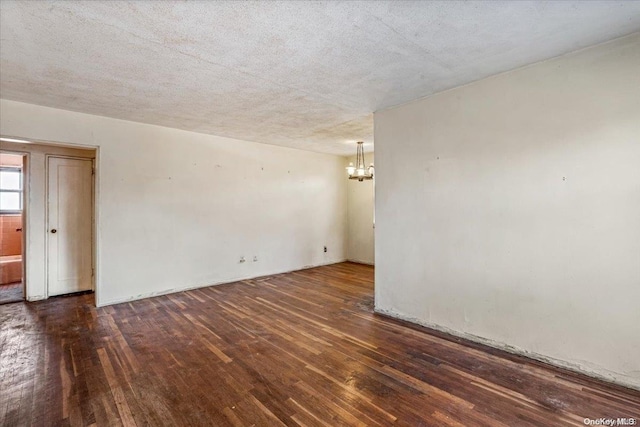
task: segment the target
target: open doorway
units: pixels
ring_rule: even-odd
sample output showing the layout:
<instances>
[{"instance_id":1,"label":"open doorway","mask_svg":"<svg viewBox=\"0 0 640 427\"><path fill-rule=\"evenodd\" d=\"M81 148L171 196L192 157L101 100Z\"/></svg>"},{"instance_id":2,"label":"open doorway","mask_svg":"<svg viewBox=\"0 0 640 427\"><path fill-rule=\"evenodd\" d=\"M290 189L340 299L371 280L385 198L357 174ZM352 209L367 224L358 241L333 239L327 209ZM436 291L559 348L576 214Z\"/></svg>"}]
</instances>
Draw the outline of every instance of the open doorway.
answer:
<instances>
[{"instance_id":1,"label":"open doorway","mask_svg":"<svg viewBox=\"0 0 640 427\"><path fill-rule=\"evenodd\" d=\"M19 233L20 252L12 251L11 255L22 262L20 267L13 267L3 264L3 274L11 268L21 271L20 281L11 281L11 293L5 291L6 299L34 301L51 297L82 292L94 292L96 288L96 272L95 169L96 149L0 137L0 152L4 155L20 155L22 159L20 187L14 185L6 189L7 193L21 191L20 211L14 206L2 213L14 216L13 223L5 228L6 232ZM3 232L2 242L9 242L8 234ZM21 219L21 224L14 227L16 221ZM4 290L10 290L8 285Z\"/></svg>"},{"instance_id":2,"label":"open doorway","mask_svg":"<svg viewBox=\"0 0 640 427\"><path fill-rule=\"evenodd\" d=\"M352 262L360 263L370 265L375 265L375 176L373 179L360 181L356 179L349 179L347 186L347 222L348 226L347 243L347 259ZM374 164L374 153L364 153L364 165ZM357 163L356 157L355 156L345 159L345 164L353 163Z\"/></svg>"},{"instance_id":3,"label":"open doorway","mask_svg":"<svg viewBox=\"0 0 640 427\"><path fill-rule=\"evenodd\" d=\"M0 304L22 301L25 297L23 276L24 267L24 250L23 231L25 222L24 213L24 175L25 155L16 153L0 152Z\"/></svg>"}]
</instances>

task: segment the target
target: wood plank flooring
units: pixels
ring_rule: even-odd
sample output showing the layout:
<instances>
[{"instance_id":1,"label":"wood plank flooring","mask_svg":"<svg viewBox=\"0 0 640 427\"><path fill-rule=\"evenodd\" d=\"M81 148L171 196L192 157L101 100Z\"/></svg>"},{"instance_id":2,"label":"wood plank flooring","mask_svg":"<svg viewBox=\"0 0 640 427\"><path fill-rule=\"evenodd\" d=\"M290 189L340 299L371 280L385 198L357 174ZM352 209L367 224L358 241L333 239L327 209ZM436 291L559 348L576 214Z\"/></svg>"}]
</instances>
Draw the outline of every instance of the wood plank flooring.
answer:
<instances>
[{"instance_id":1,"label":"wood plank flooring","mask_svg":"<svg viewBox=\"0 0 640 427\"><path fill-rule=\"evenodd\" d=\"M135 426L389 426L555 426L584 425L584 419L632 417L640 421L640 392L610 385L476 345L467 346L436 333L373 314L373 268L346 263L202 289L96 309L91 295L51 299L41 303L19 303L0 306L0 425L5 426Z\"/></svg>"}]
</instances>

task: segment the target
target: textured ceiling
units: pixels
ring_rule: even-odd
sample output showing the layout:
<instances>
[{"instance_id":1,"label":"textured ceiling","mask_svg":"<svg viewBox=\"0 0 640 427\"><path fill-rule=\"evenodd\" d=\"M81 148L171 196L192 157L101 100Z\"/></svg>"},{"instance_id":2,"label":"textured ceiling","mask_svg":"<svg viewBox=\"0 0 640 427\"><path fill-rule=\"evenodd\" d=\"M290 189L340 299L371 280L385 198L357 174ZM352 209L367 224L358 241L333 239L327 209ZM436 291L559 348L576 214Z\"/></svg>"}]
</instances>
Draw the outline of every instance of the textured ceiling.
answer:
<instances>
[{"instance_id":1,"label":"textured ceiling","mask_svg":"<svg viewBox=\"0 0 640 427\"><path fill-rule=\"evenodd\" d=\"M507 2L265 2L62 1L48 2L3 0L0 4L0 96L7 99L260 142L338 154L353 154L356 140L366 140L370 150L373 137L372 112L502 72L640 30L640 2L625 1Z\"/></svg>"}]
</instances>

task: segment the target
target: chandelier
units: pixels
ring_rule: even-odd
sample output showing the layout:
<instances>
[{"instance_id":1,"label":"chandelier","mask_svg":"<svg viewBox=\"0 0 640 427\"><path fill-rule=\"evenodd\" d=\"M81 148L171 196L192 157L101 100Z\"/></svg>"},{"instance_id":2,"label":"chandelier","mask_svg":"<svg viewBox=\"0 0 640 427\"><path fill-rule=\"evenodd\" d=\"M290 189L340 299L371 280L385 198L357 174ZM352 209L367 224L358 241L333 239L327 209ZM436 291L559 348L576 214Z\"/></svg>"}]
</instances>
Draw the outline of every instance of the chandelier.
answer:
<instances>
[{"instance_id":1,"label":"chandelier","mask_svg":"<svg viewBox=\"0 0 640 427\"><path fill-rule=\"evenodd\" d=\"M374 173L374 165L372 164L366 169L365 164L363 146L363 141L359 141L357 144L356 165L354 166L353 162L350 162L348 167L346 168L349 179L356 179L361 182L365 180L369 180L373 179Z\"/></svg>"}]
</instances>

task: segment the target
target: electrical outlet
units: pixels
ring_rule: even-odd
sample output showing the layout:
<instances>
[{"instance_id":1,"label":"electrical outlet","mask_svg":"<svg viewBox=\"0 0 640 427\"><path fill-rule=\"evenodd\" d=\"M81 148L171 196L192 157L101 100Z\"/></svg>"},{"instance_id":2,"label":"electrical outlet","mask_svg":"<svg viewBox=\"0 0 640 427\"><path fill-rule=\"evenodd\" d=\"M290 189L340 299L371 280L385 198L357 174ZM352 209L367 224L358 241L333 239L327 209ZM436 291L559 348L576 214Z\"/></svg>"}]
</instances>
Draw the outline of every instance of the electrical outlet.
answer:
<instances>
[{"instance_id":1,"label":"electrical outlet","mask_svg":"<svg viewBox=\"0 0 640 427\"><path fill-rule=\"evenodd\" d=\"M239 262L242 263L246 262L245 258L243 257L245 256L241 256Z\"/></svg>"},{"instance_id":2,"label":"electrical outlet","mask_svg":"<svg viewBox=\"0 0 640 427\"><path fill-rule=\"evenodd\" d=\"M328 249L327 250L327 246L324 246L324 253L327 253Z\"/></svg>"}]
</instances>

